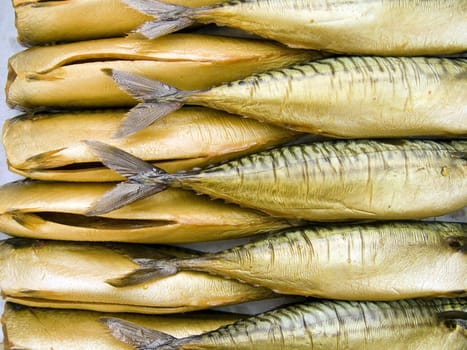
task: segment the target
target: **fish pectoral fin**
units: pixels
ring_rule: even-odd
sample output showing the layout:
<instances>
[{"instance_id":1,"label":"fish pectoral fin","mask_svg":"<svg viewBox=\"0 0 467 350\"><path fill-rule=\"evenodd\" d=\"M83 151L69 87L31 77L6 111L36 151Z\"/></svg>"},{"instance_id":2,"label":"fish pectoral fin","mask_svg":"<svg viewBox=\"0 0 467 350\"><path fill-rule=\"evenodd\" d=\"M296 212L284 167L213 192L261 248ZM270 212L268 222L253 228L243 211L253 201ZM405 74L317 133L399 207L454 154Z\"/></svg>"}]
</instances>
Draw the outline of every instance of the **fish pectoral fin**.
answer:
<instances>
[{"instance_id":1,"label":"fish pectoral fin","mask_svg":"<svg viewBox=\"0 0 467 350\"><path fill-rule=\"evenodd\" d=\"M25 76L26 81L52 81L63 80L63 78L59 76L51 74L31 73L26 73Z\"/></svg>"},{"instance_id":2,"label":"fish pectoral fin","mask_svg":"<svg viewBox=\"0 0 467 350\"><path fill-rule=\"evenodd\" d=\"M61 153L67 148L65 147L60 148L44 152L37 154L26 159L23 163L18 166L18 168L23 169L47 169L52 168L56 166L61 166L63 165Z\"/></svg>"},{"instance_id":3,"label":"fish pectoral fin","mask_svg":"<svg viewBox=\"0 0 467 350\"><path fill-rule=\"evenodd\" d=\"M156 349L161 346L168 345L178 339L168 334L158 331L140 326L134 323L117 318L105 317L100 319L100 320L110 331L113 337L131 346L136 349Z\"/></svg>"},{"instance_id":4,"label":"fish pectoral fin","mask_svg":"<svg viewBox=\"0 0 467 350\"><path fill-rule=\"evenodd\" d=\"M465 332L467 329L467 311L460 311L454 310L456 311L444 311L437 313L437 317L439 322L449 329L453 331L461 331Z\"/></svg>"},{"instance_id":5,"label":"fish pectoral fin","mask_svg":"<svg viewBox=\"0 0 467 350\"><path fill-rule=\"evenodd\" d=\"M107 283L115 287L126 287L141 284L152 280L156 280L176 274L179 271L175 260L164 260L148 259L142 258L144 259L134 259L133 261L139 265L136 269L122 276L106 280Z\"/></svg>"}]
</instances>

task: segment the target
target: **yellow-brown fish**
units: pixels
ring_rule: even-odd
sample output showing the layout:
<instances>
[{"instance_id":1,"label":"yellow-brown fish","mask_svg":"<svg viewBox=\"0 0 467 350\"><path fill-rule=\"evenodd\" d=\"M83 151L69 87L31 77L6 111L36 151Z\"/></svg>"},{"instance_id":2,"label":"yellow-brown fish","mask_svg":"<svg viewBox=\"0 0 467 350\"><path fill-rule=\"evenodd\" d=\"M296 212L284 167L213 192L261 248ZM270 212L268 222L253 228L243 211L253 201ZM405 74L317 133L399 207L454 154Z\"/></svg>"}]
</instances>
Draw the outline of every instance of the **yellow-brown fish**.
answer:
<instances>
[{"instance_id":1,"label":"yellow-brown fish","mask_svg":"<svg viewBox=\"0 0 467 350\"><path fill-rule=\"evenodd\" d=\"M0 246L0 290L7 301L14 302L22 305L63 309L68 308L112 312L132 312L150 314L164 314L191 311L273 297L274 293L269 289L257 287L199 272L188 272L159 281L150 282L143 285L116 288L108 284L106 280L132 271L140 259L157 256L161 258L191 256L198 253L167 247L154 247L137 245L84 243L45 240L41 241L21 238L14 238L3 241Z\"/></svg>"},{"instance_id":2,"label":"yellow-brown fish","mask_svg":"<svg viewBox=\"0 0 467 350\"><path fill-rule=\"evenodd\" d=\"M218 201L213 201L204 196L198 196L188 191L174 189L157 196L153 196L108 214L93 218L84 215L94 203L114 186L110 183L74 183L27 181L6 184L0 187L0 231L14 236L72 241L109 241L139 243L184 243L238 238L264 232L281 229L297 223L272 217L255 211Z\"/></svg>"},{"instance_id":3,"label":"yellow-brown fish","mask_svg":"<svg viewBox=\"0 0 467 350\"><path fill-rule=\"evenodd\" d=\"M447 350L464 350L467 342L467 303L465 299L410 299L401 301L383 302L317 301L284 307L255 316L247 318L200 335L177 338L163 332L147 329L123 320L105 317L103 321L115 337L139 350L218 349L232 349L283 350L287 349L302 350L337 350L341 349L356 350L379 350L387 348L393 350L424 350L428 349Z\"/></svg>"},{"instance_id":4,"label":"yellow-brown fish","mask_svg":"<svg viewBox=\"0 0 467 350\"><path fill-rule=\"evenodd\" d=\"M248 244L216 253L212 253L193 258L165 260L159 259L142 261L139 267L128 275L109 281L114 286L132 285L173 275L181 271L201 271L272 289L277 293L320 297L328 299L357 300L392 300L422 297L454 297L467 296L467 224L416 222L392 222L394 223L350 225L299 228L273 234Z\"/></svg>"},{"instance_id":5,"label":"yellow-brown fish","mask_svg":"<svg viewBox=\"0 0 467 350\"><path fill-rule=\"evenodd\" d=\"M204 89L214 85L245 77L256 72L260 72L323 56L313 51L294 50L272 42L196 34L177 34L153 40L126 37L122 38L104 39L30 48L16 54L9 59L9 71L6 87L7 103L12 107L31 109L46 107L73 108L134 106L137 101L120 90L101 69L121 69L150 78L161 80L182 89Z\"/></svg>"},{"instance_id":6,"label":"yellow-brown fish","mask_svg":"<svg viewBox=\"0 0 467 350\"><path fill-rule=\"evenodd\" d=\"M140 101L120 127L119 135L127 135L161 118L170 111L178 109L185 103L209 107L283 126L300 131L339 138L387 138L417 136L467 136L467 88L467 58L385 57L358 56L326 58L306 63L301 63L251 76L247 78L201 90L180 90L172 86L123 71L106 71L124 91Z\"/></svg>"},{"instance_id":7,"label":"yellow-brown fish","mask_svg":"<svg viewBox=\"0 0 467 350\"><path fill-rule=\"evenodd\" d=\"M186 172L168 173L123 151L99 142L90 141L86 142L105 165L128 178L103 196L87 214L94 215L110 211L144 197L163 191L169 187L180 187L263 211L271 215L309 220L332 221L354 219L410 219L437 216L461 209L467 205L467 141L438 142L425 140L399 140L387 141L365 140L339 140L285 146L236 159L222 164Z\"/></svg>"},{"instance_id":8,"label":"yellow-brown fish","mask_svg":"<svg viewBox=\"0 0 467 350\"><path fill-rule=\"evenodd\" d=\"M297 136L295 132L250 119L242 118L219 111L196 107L187 107L174 112L162 121L124 139L116 139L112 137L128 110L75 111L56 113L42 113L22 115L6 121L3 127L3 144L8 164L10 170L29 178L53 181L101 182L110 181L121 181L122 177L99 164L97 158L81 141L92 135L94 139L119 147L144 160L151 162L167 171L191 170L193 168L223 161L242 155L251 153L290 141Z\"/></svg>"},{"instance_id":9,"label":"yellow-brown fish","mask_svg":"<svg viewBox=\"0 0 467 350\"><path fill-rule=\"evenodd\" d=\"M117 314L76 310L62 310L25 307L17 304L6 303L2 319L4 335L5 350L22 349L47 350L76 350L80 349L109 350L128 350L128 346L114 338L100 320L104 317L115 317L140 326L164 332L177 337L184 337L194 335L213 330L221 326L237 321L240 317L239 315L216 312L197 312L181 315L167 315L161 316L124 313Z\"/></svg>"},{"instance_id":10,"label":"yellow-brown fish","mask_svg":"<svg viewBox=\"0 0 467 350\"><path fill-rule=\"evenodd\" d=\"M129 7L120 0L90 0L68 1L20 0L13 0L16 21L15 22L18 34L18 39L22 44L31 45L38 45L66 41L76 41L119 36L123 36L145 22L153 18ZM218 3L223 0L166 0L167 3L192 7L206 6Z\"/></svg>"},{"instance_id":11,"label":"yellow-brown fish","mask_svg":"<svg viewBox=\"0 0 467 350\"><path fill-rule=\"evenodd\" d=\"M148 37L152 38L176 31L196 23L214 23L238 28L271 39L279 41L289 46L350 54L389 55L435 55L467 51L467 5L465 0L432 1L408 0L331 0L283 0L279 1L261 0L239 0L224 2L215 5L192 8L170 4L164 1L146 0L123 0L121 1L145 14L156 17L140 27L138 31Z\"/></svg>"}]
</instances>

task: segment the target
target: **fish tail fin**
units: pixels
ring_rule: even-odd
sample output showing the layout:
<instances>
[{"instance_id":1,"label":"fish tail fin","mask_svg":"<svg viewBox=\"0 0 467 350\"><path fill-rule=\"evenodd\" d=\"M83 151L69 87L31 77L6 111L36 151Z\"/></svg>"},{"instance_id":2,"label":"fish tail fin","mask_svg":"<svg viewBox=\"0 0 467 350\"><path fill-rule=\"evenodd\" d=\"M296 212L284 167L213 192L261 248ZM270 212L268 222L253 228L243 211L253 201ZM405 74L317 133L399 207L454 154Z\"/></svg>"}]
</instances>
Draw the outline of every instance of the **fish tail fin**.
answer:
<instances>
[{"instance_id":1,"label":"fish tail fin","mask_svg":"<svg viewBox=\"0 0 467 350\"><path fill-rule=\"evenodd\" d=\"M168 175L165 171L126 152L115 147L96 141L84 141L89 148L93 151L103 164L123 176L130 180L120 183L111 190L105 193L85 214L89 216L93 216L103 214L120 208L137 200L145 198L162 191L168 187L169 180ZM146 183L147 179L152 179Z\"/></svg>"},{"instance_id":2,"label":"fish tail fin","mask_svg":"<svg viewBox=\"0 0 467 350\"><path fill-rule=\"evenodd\" d=\"M182 91L174 87L159 81L123 71L112 69L103 69L102 71L111 77L119 87L133 97L141 102L133 108L127 113L114 137L119 138L127 136L148 126L170 113L179 109L183 106L185 99L193 92L189 91Z\"/></svg>"},{"instance_id":3,"label":"fish tail fin","mask_svg":"<svg viewBox=\"0 0 467 350\"><path fill-rule=\"evenodd\" d=\"M179 348L184 339L178 339L168 334L155 330L143 327L131 322L116 318L108 317L104 317L99 320L110 330L113 337L139 350L148 349L175 350Z\"/></svg>"},{"instance_id":4,"label":"fish tail fin","mask_svg":"<svg viewBox=\"0 0 467 350\"><path fill-rule=\"evenodd\" d=\"M115 287L125 287L140 284L152 280L156 280L176 274L179 270L177 263L177 260L173 259L169 260L151 259L142 258L132 260L139 265L132 271L122 276L115 278L106 280L107 283Z\"/></svg>"},{"instance_id":5,"label":"fish tail fin","mask_svg":"<svg viewBox=\"0 0 467 350\"><path fill-rule=\"evenodd\" d=\"M147 21L135 31L149 39L153 39L167 34L172 33L192 25L195 21L194 16L195 10L190 8L178 5L170 4L161 1L151 0L121 0L128 6L142 13L155 17L155 20Z\"/></svg>"}]
</instances>

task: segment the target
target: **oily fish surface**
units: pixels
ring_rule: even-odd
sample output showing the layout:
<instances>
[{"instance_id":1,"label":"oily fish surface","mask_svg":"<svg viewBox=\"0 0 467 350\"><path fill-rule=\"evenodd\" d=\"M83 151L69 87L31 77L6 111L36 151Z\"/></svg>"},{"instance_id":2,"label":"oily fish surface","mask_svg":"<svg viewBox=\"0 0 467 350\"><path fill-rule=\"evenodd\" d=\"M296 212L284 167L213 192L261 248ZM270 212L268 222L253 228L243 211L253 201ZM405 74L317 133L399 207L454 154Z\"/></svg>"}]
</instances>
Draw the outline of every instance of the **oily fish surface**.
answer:
<instances>
[{"instance_id":1,"label":"oily fish surface","mask_svg":"<svg viewBox=\"0 0 467 350\"><path fill-rule=\"evenodd\" d=\"M208 254L194 258L154 262L153 271L155 278L162 278L177 271L201 271L239 280L250 284L268 287L279 293L320 297L328 299L361 300L394 300L420 297L467 296L467 224L408 222L393 222L380 224L346 225L292 229L271 235L248 244L217 253ZM143 262L141 268L135 271L134 277L138 280L138 270L146 271L145 278L150 276L152 262ZM131 275L118 280L121 286L131 282Z\"/></svg>"},{"instance_id":2,"label":"oily fish surface","mask_svg":"<svg viewBox=\"0 0 467 350\"><path fill-rule=\"evenodd\" d=\"M192 34L175 34L153 40L126 38L104 39L41 47L34 47L21 52L11 57L9 61L9 75L6 90L8 104L12 107L32 108L41 106L74 107L114 107L135 105L137 101L119 89L102 69L119 69L163 81L182 89L203 89L229 81L242 78L254 73L285 66L297 62L301 62L322 56L316 52L290 49L272 42Z\"/></svg>"},{"instance_id":3,"label":"oily fish surface","mask_svg":"<svg viewBox=\"0 0 467 350\"><path fill-rule=\"evenodd\" d=\"M467 49L467 27L465 19L467 12L465 0L435 1L416 1L412 0L392 1L366 0L337 0L325 1L321 0L243 1L230 1L218 6L211 6L194 10L166 5L162 1L124 0L132 7L148 14L154 14L156 18L143 26L138 30L148 37L155 37L187 27L194 22L211 23L239 28L283 43L290 46L356 55L386 55L390 56L415 55L430 55L463 52Z\"/></svg>"},{"instance_id":4,"label":"oily fish surface","mask_svg":"<svg viewBox=\"0 0 467 350\"><path fill-rule=\"evenodd\" d=\"M119 181L123 178L116 173L98 164L98 160L82 141L89 138L110 144L125 150L168 171L190 170L194 168L216 163L265 149L292 140L298 133L250 119L242 118L224 112L194 107L186 107L172 113L158 123L155 123L135 134L123 139L114 139L114 134L128 110L84 111L77 111L62 113L45 113L30 115L23 115L6 121L3 128L3 142L9 169L23 176L42 180L91 182Z\"/></svg>"},{"instance_id":5,"label":"oily fish surface","mask_svg":"<svg viewBox=\"0 0 467 350\"><path fill-rule=\"evenodd\" d=\"M272 292L267 289L255 287L202 273L187 273L139 286L118 289L108 284L106 280L130 271L135 265L132 259L160 256L165 258L191 255L193 254L170 248L115 244L105 245L56 241L37 241L20 238L14 238L3 242L0 247L0 258L2 269L0 273L0 288L7 301L32 306L82 309L113 312L133 312L149 314L176 313L238 303L272 297Z\"/></svg>"},{"instance_id":6,"label":"oily fish surface","mask_svg":"<svg viewBox=\"0 0 467 350\"><path fill-rule=\"evenodd\" d=\"M111 350L127 350L132 348L113 337L101 321L103 317L113 317L134 323L143 327L158 330L176 337L184 337L213 330L223 325L234 322L239 319L238 315L209 312L196 312L182 315L166 315L162 316L121 313L107 313L73 310L64 310L24 307L17 304L7 303L2 318L5 340L5 349L67 350L82 349Z\"/></svg>"},{"instance_id":7,"label":"oily fish surface","mask_svg":"<svg viewBox=\"0 0 467 350\"><path fill-rule=\"evenodd\" d=\"M437 349L442 350L465 349L466 339L466 299L410 299L394 302L360 302L338 301L318 301L292 305L240 320L234 323L203 334L182 338L176 338L162 332L146 329L119 319L109 318L104 321L115 337L135 348L140 348L138 344L151 344L146 349L257 349L336 350L340 349L359 350L378 350L386 348L398 350L414 350Z\"/></svg>"},{"instance_id":8,"label":"oily fish surface","mask_svg":"<svg viewBox=\"0 0 467 350\"><path fill-rule=\"evenodd\" d=\"M383 137L387 138L417 136L467 136L467 92L465 88L467 81L467 59L463 58L456 59L413 57L333 57L270 71L228 84L224 84L205 91L195 92L186 98L187 102L224 110L305 132L316 133L339 138L364 138Z\"/></svg>"},{"instance_id":9,"label":"oily fish surface","mask_svg":"<svg viewBox=\"0 0 467 350\"><path fill-rule=\"evenodd\" d=\"M130 32L146 21L153 18L129 7L121 0L58 0L54 1L28 0L13 0L16 18L16 26L18 33L18 40L25 44L41 44L64 41L74 41L115 36L122 36ZM168 3L192 7L204 6L222 2L222 0L164 0Z\"/></svg>"},{"instance_id":10,"label":"oily fish surface","mask_svg":"<svg viewBox=\"0 0 467 350\"><path fill-rule=\"evenodd\" d=\"M0 192L0 231L13 236L63 240L88 241L113 241L143 243L183 243L235 238L284 228L290 225L288 221L268 216L255 211L217 201L182 190L170 190L132 204L106 215L92 218L85 216L92 204L114 185L98 183L61 183L32 181L8 183L2 186Z\"/></svg>"},{"instance_id":11,"label":"oily fish surface","mask_svg":"<svg viewBox=\"0 0 467 350\"><path fill-rule=\"evenodd\" d=\"M287 146L240 158L221 165L186 174L161 174L160 178L168 178L173 186L180 185L205 194L283 217L330 221L361 218L382 219L410 219L443 215L467 206L467 162L465 158L467 142L463 141L444 142L399 140L391 142L368 140L333 141ZM158 182L158 176L149 181Z\"/></svg>"}]
</instances>

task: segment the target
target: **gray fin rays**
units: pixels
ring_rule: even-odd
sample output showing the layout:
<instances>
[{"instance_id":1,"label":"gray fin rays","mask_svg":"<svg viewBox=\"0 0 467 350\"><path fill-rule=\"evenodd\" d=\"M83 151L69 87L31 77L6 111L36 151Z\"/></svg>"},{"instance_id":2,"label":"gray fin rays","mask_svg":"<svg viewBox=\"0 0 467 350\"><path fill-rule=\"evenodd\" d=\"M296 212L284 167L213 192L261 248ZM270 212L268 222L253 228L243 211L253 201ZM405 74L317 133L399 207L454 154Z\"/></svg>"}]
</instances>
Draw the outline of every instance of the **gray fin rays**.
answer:
<instances>
[{"instance_id":1,"label":"gray fin rays","mask_svg":"<svg viewBox=\"0 0 467 350\"><path fill-rule=\"evenodd\" d=\"M119 87L137 100L148 102L160 102L183 101L185 95L178 89L160 81L148 78L137 74L133 74L128 72L114 69L108 69L106 68L101 70L111 77Z\"/></svg>"},{"instance_id":2,"label":"gray fin rays","mask_svg":"<svg viewBox=\"0 0 467 350\"><path fill-rule=\"evenodd\" d=\"M155 20L148 21L138 28L136 31L147 38L152 39L169 34L190 26L196 21L193 18L194 10L190 8L154 0L121 0L130 7L135 9L142 13L149 15L155 18Z\"/></svg>"},{"instance_id":3,"label":"gray fin rays","mask_svg":"<svg viewBox=\"0 0 467 350\"><path fill-rule=\"evenodd\" d=\"M147 282L148 281L160 279L176 274L179 271L175 259L168 260L152 259L139 259L136 261L139 265L136 269L123 276L106 280L107 283L115 287L124 287L131 286Z\"/></svg>"},{"instance_id":4,"label":"gray fin rays","mask_svg":"<svg viewBox=\"0 0 467 350\"><path fill-rule=\"evenodd\" d=\"M139 350L148 349L158 349L165 345L171 346L169 345L178 339L166 333L143 327L131 322L116 318L108 317L104 317L99 320L109 329L113 337ZM177 349L177 347L163 347L166 349Z\"/></svg>"},{"instance_id":5,"label":"gray fin rays","mask_svg":"<svg viewBox=\"0 0 467 350\"><path fill-rule=\"evenodd\" d=\"M179 109L184 105L185 99L194 91L183 91L162 82L134 74L122 71L110 69L103 69L104 72L109 75L122 90L141 102L129 111L126 116L114 137L123 137L129 135L146 127L170 113Z\"/></svg>"},{"instance_id":6,"label":"gray fin rays","mask_svg":"<svg viewBox=\"0 0 467 350\"><path fill-rule=\"evenodd\" d=\"M84 142L100 160L105 166L115 171L121 175L130 179L141 174L150 173L157 169L150 164L120 149L98 141L87 140L82 142Z\"/></svg>"},{"instance_id":7,"label":"gray fin rays","mask_svg":"<svg viewBox=\"0 0 467 350\"><path fill-rule=\"evenodd\" d=\"M188 10L188 8L181 6L167 3L162 1L152 0L120 0L128 6L142 13L155 17L167 16L167 15L182 11L185 9Z\"/></svg>"},{"instance_id":8,"label":"gray fin rays","mask_svg":"<svg viewBox=\"0 0 467 350\"><path fill-rule=\"evenodd\" d=\"M94 216L104 214L122 207L135 201L146 198L152 195L165 190L168 184L162 179L167 173L163 170L152 165L124 151L101 142L100 141L84 141L98 157L104 165L112 169L121 175L127 177L129 181L120 183L97 200L85 214L88 216Z\"/></svg>"},{"instance_id":9,"label":"gray fin rays","mask_svg":"<svg viewBox=\"0 0 467 350\"><path fill-rule=\"evenodd\" d=\"M164 103L140 103L129 111L121 123L117 132L112 136L115 138L120 138L125 137L145 128L170 113L179 109L183 106L183 102L168 102Z\"/></svg>"},{"instance_id":10,"label":"gray fin rays","mask_svg":"<svg viewBox=\"0 0 467 350\"><path fill-rule=\"evenodd\" d=\"M149 21L137 28L136 32L142 35L148 39L154 39L180 30L190 26L195 22L192 19L183 17L176 20L167 20L163 21L161 20Z\"/></svg>"},{"instance_id":11,"label":"gray fin rays","mask_svg":"<svg viewBox=\"0 0 467 350\"><path fill-rule=\"evenodd\" d=\"M147 185L129 182L122 182L115 186L114 188L107 192L94 203L85 214L87 216L95 216L104 214L113 211L129 204L135 201L146 198L164 190L168 187L164 184L155 184Z\"/></svg>"}]
</instances>

